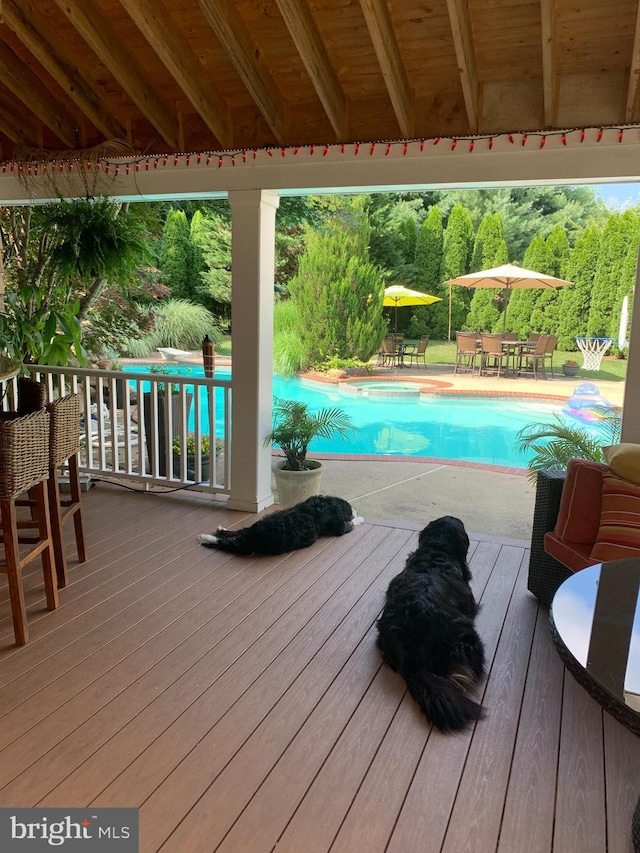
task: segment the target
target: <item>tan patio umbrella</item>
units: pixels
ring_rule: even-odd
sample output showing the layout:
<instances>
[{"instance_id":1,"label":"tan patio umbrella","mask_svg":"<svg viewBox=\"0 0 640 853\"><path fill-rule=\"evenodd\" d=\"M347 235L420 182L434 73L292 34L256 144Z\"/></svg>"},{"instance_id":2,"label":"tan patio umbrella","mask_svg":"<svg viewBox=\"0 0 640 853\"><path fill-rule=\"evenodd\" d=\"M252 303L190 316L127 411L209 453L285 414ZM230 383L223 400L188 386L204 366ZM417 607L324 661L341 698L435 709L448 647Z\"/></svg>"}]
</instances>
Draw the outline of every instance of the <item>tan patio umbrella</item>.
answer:
<instances>
[{"instance_id":1,"label":"tan patio umbrella","mask_svg":"<svg viewBox=\"0 0 640 853\"><path fill-rule=\"evenodd\" d=\"M506 317L508 303L511 291L515 289L558 288L570 285L574 283L545 274L522 268L512 264L505 264L495 268L464 275L448 280L448 285L457 285L476 288L498 288L505 291L505 303L503 323L503 334L506 328Z\"/></svg>"},{"instance_id":2,"label":"tan patio umbrella","mask_svg":"<svg viewBox=\"0 0 640 853\"><path fill-rule=\"evenodd\" d=\"M395 331L397 334L397 311L398 307L404 307L420 305L428 305L442 300L440 298L425 293L409 289L402 285L398 284L389 286L385 289L383 303L384 307L395 307Z\"/></svg>"}]
</instances>

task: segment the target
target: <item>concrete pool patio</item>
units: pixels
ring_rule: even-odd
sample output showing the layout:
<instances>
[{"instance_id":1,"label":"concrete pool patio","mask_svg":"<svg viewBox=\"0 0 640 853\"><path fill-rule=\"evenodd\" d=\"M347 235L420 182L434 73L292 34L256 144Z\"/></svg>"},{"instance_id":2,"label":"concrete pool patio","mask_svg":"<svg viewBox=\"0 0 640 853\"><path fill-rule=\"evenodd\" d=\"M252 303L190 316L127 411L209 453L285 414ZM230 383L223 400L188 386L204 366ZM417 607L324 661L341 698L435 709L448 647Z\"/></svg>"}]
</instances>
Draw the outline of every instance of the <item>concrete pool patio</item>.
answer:
<instances>
[{"instance_id":1,"label":"concrete pool patio","mask_svg":"<svg viewBox=\"0 0 640 853\"><path fill-rule=\"evenodd\" d=\"M353 503L360 514L368 519L385 519L397 522L425 523L438 516L448 514L460 517L469 531L530 541L535 489L527 478L525 469L503 469L475 463L452 463L445 460L413 461L407 457L388 460L372 457L357 460L331 457L321 459L326 467L322 483L323 492L341 496ZM517 395L568 399L577 385L589 379L559 375L546 379L493 377L464 373L454 375L451 364L430 364L425 368L375 368L373 375L377 379L425 380L438 382L440 393L468 392L500 396ZM623 406L624 382L605 380L595 382L601 395L615 406Z\"/></svg>"}]
</instances>

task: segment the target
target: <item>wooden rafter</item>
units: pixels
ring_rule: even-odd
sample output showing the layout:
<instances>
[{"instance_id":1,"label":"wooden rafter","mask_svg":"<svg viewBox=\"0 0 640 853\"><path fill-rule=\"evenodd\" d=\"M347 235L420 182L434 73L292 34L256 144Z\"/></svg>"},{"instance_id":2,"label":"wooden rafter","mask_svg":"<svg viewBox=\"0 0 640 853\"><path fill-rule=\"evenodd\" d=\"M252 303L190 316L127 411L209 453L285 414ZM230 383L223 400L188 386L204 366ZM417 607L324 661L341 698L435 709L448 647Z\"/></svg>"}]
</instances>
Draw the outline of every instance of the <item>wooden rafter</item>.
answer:
<instances>
[{"instance_id":1,"label":"wooden rafter","mask_svg":"<svg viewBox=\"0 0 640 853\"><path fill-rule=\"evenodd\" d=\"M273 133L279 145L286 143L283 130L284 110L284 101L272 76L267 67L259 60L259 53L254 40L235 7L234 3L230 3L226 0L197 0L198 5L215 33Z\"/></svg>"},{"instance_id":2,"label":"wooden rafter","mask_svg":"<svg viewBox=\"0 0 640 853\"><path fill-rule=\"evenodd\" d=\"M369 32L402 135L406 138L414 136L414 124L412 116L410 90L402 59L395 36L387 4L381 0L360 0L360 2Z\"/></svg>"},{"instance_id":3,"label":"wooden rafter","mask_svg":"<svg viewBox=\"0 0 640 853\"><path fill-rule=\"evenodd\" d=\"M0 78L19 100L62 140L69 148L77 145L76 129L74 120L60 105L53 102L47 90L40 80L16 55L6 44L0 42Z\"/></svg>"},{"instance_id":4,"label":"wooden rafter","mask_svg":"<svg viewBox=\"0 0 640 853\"><path fill-rule=\"evenodd\" d=\"M85 0L55 0L58 6L71 22L76 30L113 75L168 145L174 149L178 149L178 133L177 122L170 114L158 95L146 81L142 71L131 55L119 41L115 32L109 22L94 5L89 11Z\"/></svg>"},{"instance_id":5,"label":"wooden rafter","mask_svg":"<svg viewBox=\"0 0 640 853\"><path fill-rule=\"evenodd\" d=\"M555 22L556 4L555 0L541 0L540 6L541 14L542 42L543 90L544 114L544 123L546 127L554 127L557 110L557 61L556 38L556 26Z\"/></svg>"},{"instance_id":6,"label":"wooden rafter","mask_svg":"<svg viewBox=\"0 0 640 853\"><path fill-rule=\"evenodd\" d=\"M19 146L30 147L35 147L38 143L35 128L27 127L22 119L0 105L0 125L4 134Z\"/></svg>"},{"instance_id":7,"label":"wooden rafter","mask_svg":"<svg viewBox=\"0 0 640 853\"><path fill-rule=\"evenodd\" d=\"M186 43L177 32L172 18L163 6L155 0L127 0L123 5L158 56L222 147L230 147L234 144L228 108L222 99L212 88L197 58Z\"/></svg>"},{"instance_id":8,"label":"wooden rafter","mask_svg":"<svg viewBox=\"0 0 640 853\"><path fill-rule=\"evenodd\" d=\"M15 34L22 43L95 127L108 138L124 138L126 134L123 126L112 114L105 99L98 88L93 86L85 80L77 69L63 57L62 47L54 44L55 33L48 33L46 37L34 24L38 17L27 12L14 0L3 0L2 11L4 22Z\"/></svg>"},{"instance_id":9,"label":"wooden rafter","mask_svg":"<svg viewBox=\"0 0 640 853\"><path fill-rule=\"evenodd\" d=\"M637 120L638 112L638 100L640 85L640 3L637 8L632 50L630 61L629 79L626 102L625 119L626 122L632 122Z\"/></svg>"},{"instance_id":10,"label":"wooden rafter","mask_svg":"<svg viewBox=\"0 0 640 853\"><path fill-rule=\"evenodd\" d=\"M296 0L276 0L277 4L298 52L303 62L338 140L349 138L347 101L337 78L331 67L326 50L314 23L306 4Z\"/></svg>"},{"instance_id":11,"label":"wooden rafter","mask_svg":"<svg viewBox=\"0 0 640 853\"><path fill-rule=\"evenodd\" d=\"M477 71L473 45L471 24L468 12L468 3L464 0L447 0L447 4L465 104L469 126L472 133L477 133L479 128L478 119L478 98L479 88Z\"/></svg>"}]
</instances>

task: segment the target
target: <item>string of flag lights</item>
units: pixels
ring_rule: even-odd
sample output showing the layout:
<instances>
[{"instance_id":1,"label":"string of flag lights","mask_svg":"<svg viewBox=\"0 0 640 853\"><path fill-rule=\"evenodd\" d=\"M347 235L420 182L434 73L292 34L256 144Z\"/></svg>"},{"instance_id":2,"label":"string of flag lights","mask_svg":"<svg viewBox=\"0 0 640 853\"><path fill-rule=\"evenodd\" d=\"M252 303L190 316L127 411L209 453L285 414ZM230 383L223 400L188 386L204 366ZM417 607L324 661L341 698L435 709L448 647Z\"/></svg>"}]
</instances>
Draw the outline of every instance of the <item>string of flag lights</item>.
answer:
<instances>
[{"instance_id":1,"label":"string of flag lights","mask_svg":"<svg viewBox=\"0 0 640 853\"><path fill-rule=\"evenodd\" d=\"M102 172L106 175L117 176L124 172L127 176L132 172L149 171L179 166L183 161L186 168L193 164L219 167L253 163L260 158L294 158L304 151L310 156L326 157L330 153L372 156L384 150L384 157L400 149L403 157L416 148L420 152L437 146L451 152L465 150L469 153L492 150L496 141L500 140L521 149L536 147L543 150L549 139L558 139L565 148L577 136L580 145L588 138L599 144L607 134L615 134L620 144L634 132L640 142L640 125L625 125L594 128L575 128L558 131L520 132L472 136L434 137L405 140L299 145L287 147L268 146L233 150L194 152L146 156L142 155L112 158L103 156L93 160L68 157L53 160L53 154L46 163L34 161L4 161L0 167L2 174L15 173L32 176L55 171L72 173L76 169Z\"/></svg>"}]
</instances>

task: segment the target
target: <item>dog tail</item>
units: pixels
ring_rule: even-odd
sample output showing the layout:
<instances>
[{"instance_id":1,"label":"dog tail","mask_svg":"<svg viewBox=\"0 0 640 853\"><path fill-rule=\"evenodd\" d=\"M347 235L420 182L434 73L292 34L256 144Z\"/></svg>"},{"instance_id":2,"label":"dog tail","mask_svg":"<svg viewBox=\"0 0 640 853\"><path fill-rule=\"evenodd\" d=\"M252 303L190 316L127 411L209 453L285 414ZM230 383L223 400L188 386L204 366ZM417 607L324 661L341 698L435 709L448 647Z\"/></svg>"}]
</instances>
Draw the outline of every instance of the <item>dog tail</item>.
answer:
<instances>
[{"instance_id":1,"label":"dog tail","mask_svg":"<svg viewBox=\"0 0 640 853\"><path fill-rule=\"evenodd\" d=\"M429 721L440 730L450 732L463 730L471 723L482 718L484 713L481 705L464 694L459 685L460 679L446 678L424 670L411 669L405 676L409 692Z\"/></svg>"}]
</instances>

